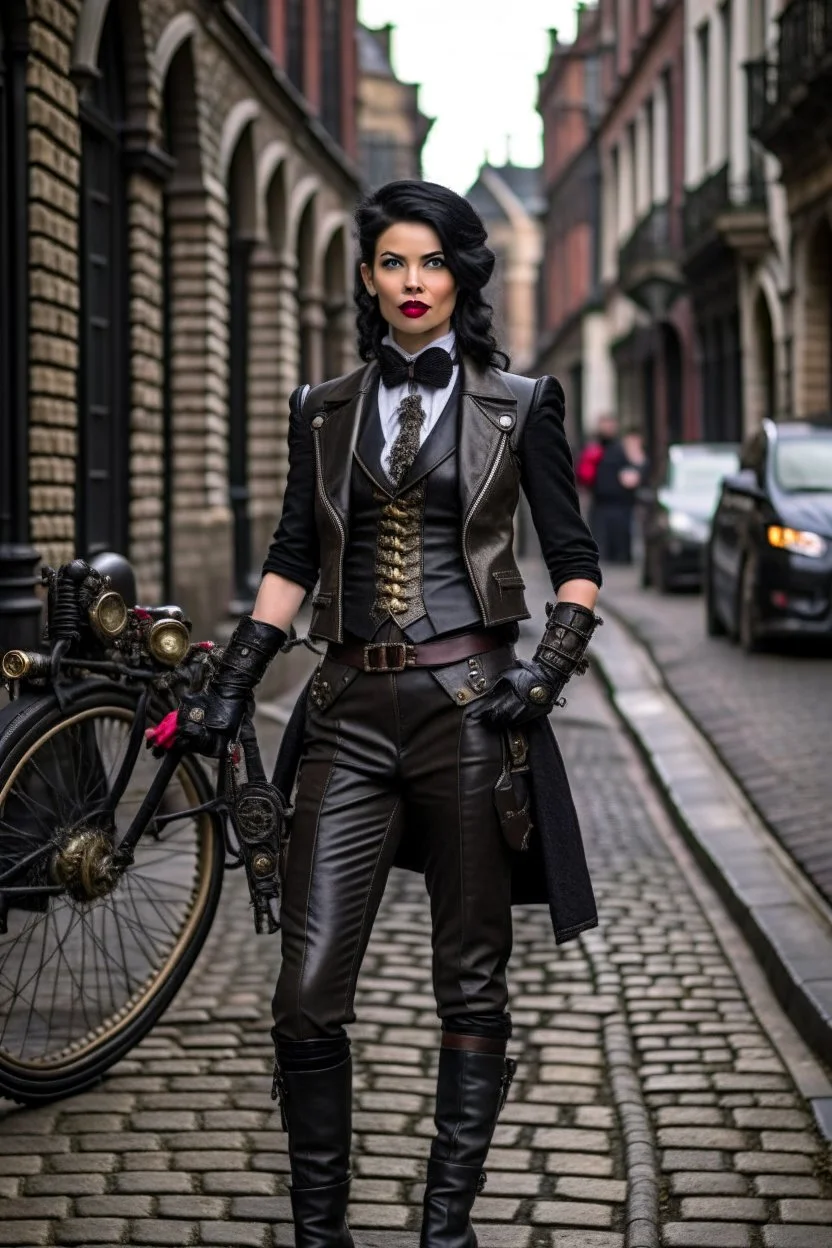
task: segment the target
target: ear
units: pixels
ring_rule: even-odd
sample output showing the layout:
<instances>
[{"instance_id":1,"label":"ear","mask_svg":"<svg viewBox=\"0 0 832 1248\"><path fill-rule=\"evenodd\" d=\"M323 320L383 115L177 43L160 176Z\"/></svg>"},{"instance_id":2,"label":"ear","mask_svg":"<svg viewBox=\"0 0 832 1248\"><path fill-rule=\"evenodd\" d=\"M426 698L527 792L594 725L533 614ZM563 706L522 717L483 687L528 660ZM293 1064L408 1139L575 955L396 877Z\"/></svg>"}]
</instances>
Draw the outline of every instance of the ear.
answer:
<instances>
[{"instance_id":1,"label":"ear","mask_svg":"<svg viewBox=\"0 0 832 1248\"><path fill-rule=\"evenodd\" d=\"M371 269L366 263L362 262L360 266L360 274L366 289L371 296L375 296L376 292L372 277Z\"/></svg>"}]
</instances>

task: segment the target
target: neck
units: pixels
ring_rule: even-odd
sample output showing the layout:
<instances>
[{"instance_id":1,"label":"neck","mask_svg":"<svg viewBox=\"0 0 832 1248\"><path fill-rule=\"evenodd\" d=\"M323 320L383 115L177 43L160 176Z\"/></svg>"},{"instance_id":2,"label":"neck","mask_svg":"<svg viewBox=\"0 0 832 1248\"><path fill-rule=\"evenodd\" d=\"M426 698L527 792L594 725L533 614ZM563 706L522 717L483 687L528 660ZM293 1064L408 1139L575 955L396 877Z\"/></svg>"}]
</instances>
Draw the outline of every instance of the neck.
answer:
<instances>
[{"instance_id":1,"label":"neck","mask_svg":"<svg viewBox=\"0 0 832 1248\"><path fill-rule=\"evenodd\" d=\"M391 327L390 332L395 343L405 352L409 355L413 355L427 346L448 334L451 328L450 320L432 329L413 333Z\"/></svg>"}]
</instances>

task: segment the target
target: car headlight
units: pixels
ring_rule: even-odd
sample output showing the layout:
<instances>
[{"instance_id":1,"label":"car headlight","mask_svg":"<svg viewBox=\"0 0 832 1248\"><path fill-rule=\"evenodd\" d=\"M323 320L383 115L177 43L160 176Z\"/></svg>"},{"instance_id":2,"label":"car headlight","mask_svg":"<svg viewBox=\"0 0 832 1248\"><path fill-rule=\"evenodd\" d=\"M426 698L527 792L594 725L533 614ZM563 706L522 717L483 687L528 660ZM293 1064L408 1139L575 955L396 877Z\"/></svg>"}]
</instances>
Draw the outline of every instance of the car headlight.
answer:
<instances>
[{"instance_id":1,"label":"car headlight","mask_svg":"<svg viewBox=\"0 0 832 1248\"><path fill-rule=\"evenodd\" d=\"M812 532L794 529L786 526L776 525L770 525L767 529L767 538L770 545L780 549L814 558L819 558L827 551L827 541L821 536Z\"/></svg>"},{"instance_id":2,"label":"car headlight","mask_svg":"<svg viewBox=\"0 0 832 1248\"><path fill-rule=\"evenodd\" d=\"M703 542L707 540L708 532L708 526L701 520L681 511L671 510L668 517L668 529L676 536Z\"/></svg>"},{"instance_id":3,"label":"car headlight","mask_svg":"<svg viewBox=\"0 0 832 1248\"><path fill-rule=\"evenodd\" d=\"M190 646L190 633L183 621L171 618L164 618L155 622L151 627L147 642L149 651L157 661L171 667L177 666L185 657Z\"/></svg>"}]
</instances>

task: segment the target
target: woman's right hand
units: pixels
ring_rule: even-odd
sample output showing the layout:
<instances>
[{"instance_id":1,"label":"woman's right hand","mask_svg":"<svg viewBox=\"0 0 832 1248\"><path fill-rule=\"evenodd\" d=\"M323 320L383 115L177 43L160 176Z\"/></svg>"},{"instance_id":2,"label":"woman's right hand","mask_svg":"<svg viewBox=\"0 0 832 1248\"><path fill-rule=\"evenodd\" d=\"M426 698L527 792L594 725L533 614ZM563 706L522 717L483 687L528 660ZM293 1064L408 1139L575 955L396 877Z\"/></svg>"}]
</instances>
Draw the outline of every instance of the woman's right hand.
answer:
<instances>
[{"instance_id":1,"label":"woman's right hand","mask_svg":"<svg viewBox=\"0 0 832 1248\"><path fill-rule=\"evenodd\" d=\"M167 716L155 727L146 731L146 740L155 757L163 757L168 750L173 749L213 758L224 757L230 743L236 739L246 710L247 698L225 697L210 688L203 691L183 695L178 709Z\"/></svg>"}]
</instances>

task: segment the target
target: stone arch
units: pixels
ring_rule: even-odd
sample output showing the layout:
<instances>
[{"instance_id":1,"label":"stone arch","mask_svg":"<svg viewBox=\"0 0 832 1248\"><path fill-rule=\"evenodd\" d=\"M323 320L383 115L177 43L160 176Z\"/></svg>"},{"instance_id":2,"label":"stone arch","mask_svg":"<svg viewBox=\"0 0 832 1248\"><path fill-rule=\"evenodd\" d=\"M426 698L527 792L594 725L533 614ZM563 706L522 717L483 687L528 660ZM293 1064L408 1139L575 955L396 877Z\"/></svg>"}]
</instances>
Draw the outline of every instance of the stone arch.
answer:
<instances>
[{"instance_id":1,"label":"stone arch","mask_svg":"<svg viewBox=\"0 0 832 1248\"><path fill-rule=\"evenodd\" d=\"M323 247L319 269L323 276L325 326L324 335L324 370L327 378L337 376L348 368L351 354L351 291L347 219L343 213L330 215L321 231L321 243Z\"/></svg>"},{"instance_id":2,"label":"stone arch","mask_svg":"<svg viewBox=\"0 0 832 1248\"><path fill-rule=\"evenodd\" d=\"M116 7L122 34L122 49L125 72L126 127L132 134L145 135L153 132L154 102L151 63L139 0L84 0L78 17L72 51L70 73L84 91L99 77L98 63L101 40L111 5Z\"/></svg>"},{"instance_id":3,"label":"stone arch","mask_svg":"<svg viewBox=\"0 0 832 1248\"><path fill-rule=\"evenodd\" d=\"M227 183L233 158L237 153L240 141L248 130L250 141L251 133L249 128L260 115L260 106L252 99L244 99L233 105L225 119L220 138L217 168L217 176L222 185ZM252 150L252 193L256 185ZM252 194L252 208L254 203L254 194Z\"/></svg>"},{"instance_id":4,"label":"stone arch","mask_svg":"<svg viewBox=\"0 0 832 1248\"><path fill-rule=\"evenodd\" d=\"M316 384L323 380L325 367L324 350L326 324L325 297L317 243L318 231L318 197L314 190L307 197L297 220L296 241L299 314L301 336L300 343L301 376L304 382Z\"/></svg>"},{"instance_id":5,"label":"stone arch","mask_svg":"<svg viewBox=\"0 0 832 1248\"><path fill-rule=\"evenodd\" d=\"M277 255L281 255L285 249L288 211L288 178L287 161L290 150L284 142L276 140L267 144L257 160L257 201L262 225L261 236L268 239Z\"/></svg>"},{"instance_id":6,"label":"stone arch","mask_svg":"<svg viewBox=\"0 0 832 1248\"><path fill-rule=\"evenodd\" d=\"M170 65L183 43L194 38L200 28L196 16L190 12L182 12L173 17L161 34L151 58L151 70L155 77L157 85L160 89L167 76Z\"/></svg>"},{"instance_id":7,"label":"stone arch","mask_svg":"<svg viewBox=\"0 0 832 1248\"><path fill-rule=\"evenodd\" d=\"M795 359L797 375L796 415L810 416L832 411L832 226L824 213L800 237L796 268L796 292Z\"/></svg>"},{"instance_id":8,"label":"stone arch","mask_svg":"<svg viewBox=\"0 0 832 1248\"><path fill-rule=\"evenodd\" d=\"M301 220L310 204L314 201L321 189L321 185L316 177L310 175L300 179L291 192L288 205L286 247L295 252L299 252L300 246L300 241L299 237ZM314 236L311 244L314 246Z\"/></svg>"}]
</instances>

